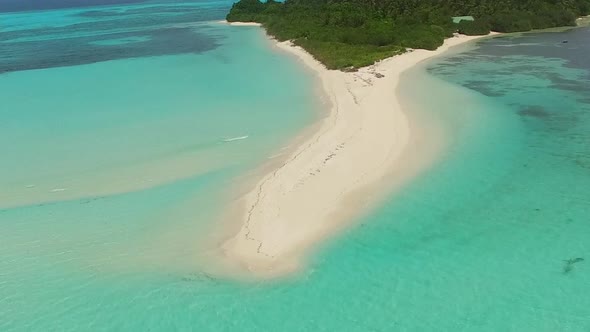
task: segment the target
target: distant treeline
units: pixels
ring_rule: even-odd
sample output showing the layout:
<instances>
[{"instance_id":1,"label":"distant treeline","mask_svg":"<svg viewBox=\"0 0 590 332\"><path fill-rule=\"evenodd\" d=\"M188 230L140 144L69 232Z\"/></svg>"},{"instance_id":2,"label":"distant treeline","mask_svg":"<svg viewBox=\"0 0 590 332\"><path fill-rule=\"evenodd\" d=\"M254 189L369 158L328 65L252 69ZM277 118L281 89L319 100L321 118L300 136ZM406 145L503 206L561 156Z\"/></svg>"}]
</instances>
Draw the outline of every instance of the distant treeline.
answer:
<instances>
[{"instance_id":1,"label":"distant treeline","mask_svg":"<svg viewBox=\"0 0 590 332\"><path fill-rule=\"evenodd\" d=\"M484 35L491 31L506 32L513 32L564 26L573 26L577 17L590 14L590 0L285 0L284 2L251 0L241 0L234 4L227 17L227 21L261 22L270 34L279 40L292 40L304 48L331 69L357 68L372 64L376 61L404 51L405 48L417 48L433 50L439 47L447 37L458 31L470 35ZM462 21L458 24L452 23L453 16L473 16L475 21Z\"/></svg>"}]
</instances>

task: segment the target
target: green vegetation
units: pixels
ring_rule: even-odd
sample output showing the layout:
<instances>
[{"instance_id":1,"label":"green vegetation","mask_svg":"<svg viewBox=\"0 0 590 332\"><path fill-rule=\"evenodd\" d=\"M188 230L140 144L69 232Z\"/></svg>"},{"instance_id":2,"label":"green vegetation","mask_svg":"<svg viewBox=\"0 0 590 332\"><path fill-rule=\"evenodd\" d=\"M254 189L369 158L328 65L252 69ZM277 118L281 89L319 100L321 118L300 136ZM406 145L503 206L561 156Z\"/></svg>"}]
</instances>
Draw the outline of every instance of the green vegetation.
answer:
<instances>
[{"instance_id":1,"label":"green vegetation","mask_svg":"<svg viewBox=\"0 0 590 332\"><path fill-rule=\"evenodd\" d=\"M457 24L457 29L459 33L467 35L486 35L490 33L491 27L490 23L488 21L479 19L481 20L469 21L463 20Z\"/></svg>"},{"instance_id":2,"label":"green vegetation","mask_svg":"<svg viewBox=\"0 0 590 332\"><path fill-rule=\"evenodd\" d=\"M590 14L590 0L286 0L282 2L271 0L264 2L257 0L241 0L235 3L227 17L228 21L258 22L263 24L269 34L280 40L291 40L305 49L330 69L358 68L372 64L376 61L402 52L407 48L436 49L455 32L471 35L485 35L491 31L512 32L563 26L574 26L576 17ZM453 23L451 16L472 15L476 20Z\"/></svg>"},{"instance_id":3,"label":"green vegetation","mask_svg":"<svg viewBox=\"0 0 590 332\"><path fill-rule=\"evenodd\" d=\"M382 46L368 45L354 45L338 42L325 42L302 38L294 40L295 44L307 50L317 59L330 69L339 69L352 70L374 64L377 61L398 54L403 53L404 49L395 45Z\"/></svg>"}]
</instances>

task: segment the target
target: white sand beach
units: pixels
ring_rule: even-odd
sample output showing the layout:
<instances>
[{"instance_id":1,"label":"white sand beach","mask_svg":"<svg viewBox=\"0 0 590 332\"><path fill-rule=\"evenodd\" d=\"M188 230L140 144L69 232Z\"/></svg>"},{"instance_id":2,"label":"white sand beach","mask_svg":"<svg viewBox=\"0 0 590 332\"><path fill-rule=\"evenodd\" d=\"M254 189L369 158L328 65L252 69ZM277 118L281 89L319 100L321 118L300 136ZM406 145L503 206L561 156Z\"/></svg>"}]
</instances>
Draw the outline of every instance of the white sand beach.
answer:
<instances>
[{"instance_id":1,"label":"white sand beach","mask_svg":"<svg viewBox=\"0 0 590 332\"><path fill-rule=\"evenodd\" d=\"M259 23L255 22L229 22L225 20L221 20L223 21L219 21L219 23L228 24L232 26L259 26L257 27L263 26Z\"/></svg>"},{"instance_id":2,"label":"white sand beach","mask_svg":"<svg viewBox=\"0 0 590 332\"><path fill-rule=\"evenodd\" d=\"M447 40L437 51L416 50L384 60L375 65L353 72L346 73L327 69L301 48L286 42L276 44L279 49L295 56L318 75L325 93L330 100L331 107L327 116L322 118L317 130L308 137L297 142L297 146L279 167L269 172L247 193L234 204L241 212L229 222L238 222L240 226L238 231L222 245L223 253L232 261L256 274L273 275L285 273L297 268L307 251L320 240L337 231L392 191L392 187L416 175L418 164L406 165L405 153L412 152L411 136L413 128L420 124L410 124L396 93L402 73L420 62L443 53L452 47L480 37L457 36ZM415 153L429 154L433 152L424 150ZM423 96L428 99L428 91Z\"/></svg>"}]
</instances>

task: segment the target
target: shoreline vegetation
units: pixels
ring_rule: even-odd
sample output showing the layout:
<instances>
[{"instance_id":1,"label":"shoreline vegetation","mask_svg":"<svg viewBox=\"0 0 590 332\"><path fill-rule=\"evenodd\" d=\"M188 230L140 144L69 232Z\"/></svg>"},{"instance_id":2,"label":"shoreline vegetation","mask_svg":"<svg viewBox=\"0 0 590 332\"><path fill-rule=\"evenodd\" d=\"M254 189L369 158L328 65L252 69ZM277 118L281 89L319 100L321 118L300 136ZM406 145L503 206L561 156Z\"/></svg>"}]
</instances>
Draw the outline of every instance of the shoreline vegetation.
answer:
<instances>
[{"instance_id":1,"label":"shoreline vegetation","mask_svg":"<svg viewBox=\"0 0 590 332\"><path fill-rule=\"evenodd\" d=\"M404 52L409 49L435 50L456 32L466 35L486 35L492 32L524 32L532 30L576 25L576 18L590 14L590 0L508 0L504 1L490 0L452 0L444 1L430 0L410 2L405 0L288 0L284 2L251 0L241 0L234 4L226 18L228 22L254 22L262 24L269 35L280 41L290 40L311 54L328 68L352 71ZM470 18L454 23L451 17L466 17Z\"/></svg>"}]
</instances>

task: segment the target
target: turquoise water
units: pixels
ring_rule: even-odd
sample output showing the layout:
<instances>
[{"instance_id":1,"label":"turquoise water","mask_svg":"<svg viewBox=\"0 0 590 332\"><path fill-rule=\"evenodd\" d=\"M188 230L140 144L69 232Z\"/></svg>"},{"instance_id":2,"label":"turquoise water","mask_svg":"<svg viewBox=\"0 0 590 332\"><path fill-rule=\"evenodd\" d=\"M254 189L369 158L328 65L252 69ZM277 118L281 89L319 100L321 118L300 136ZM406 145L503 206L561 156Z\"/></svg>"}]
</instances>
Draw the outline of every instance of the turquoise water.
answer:
<instances>
[{"instance_id":1,"label":"turquoise water","mask_svg":"<svg viewBox=\"0 0 590 332\"><path fill-rule=\"evenodd\" d=\"M209 172L224 170L231 173L259 160L271 150L276 150L314 117L315 103L312 78L300 72L294 61L270 49L260 30L255 28L238 29L211 22L213 18L219 19L215 9L206 16L208 3L188 3L177 17L166 12L181 5L173 4L110 7L10 14L3 14L18 30L8 24L9 31L1 34L5 59L0 62L0 89L3 106L0 111L2 139L0 145L3 156L0 196L0 207L7 207L127 192L151 187ZM194 12L209 20L186 23L191 16L185 11L193 7ZM249 138L228 142L224 140L245 136ZM45 27L40 27L38 17L45 19Z\"/></svg>"},{"instance_id":2,"label":"turquoise water","mask_svg":"<svg viewBox=\"0 0 590 332\"><path fill-rule=\"evenodd\" d=\"M590 66L587 61L589 30L499 38L482 42L477 47L430 63L409 73L401 92L409 98L427 95L416 107L451 133L452 143L442 160L360 222L323 246L300 274L281 280L242 282L221 279L205 274L193 261L213 216L222 209L223 189L276 150L314 117L313 80L289 58L270 50L259 29L233 28L206 23L218 14L211 14L199 22L174 23L173 6L148 4L1 15L15 22L30 22L22 30L36 29L39 14L54 26L119 19L111 13L131 10L141 23L144 8L167 12L163 25L191 25L187 35L196 30L200 45L187 46L172 41L167 50L150 53L159 32L156 23L125 28L123 22L112 22L105 31L84 24L79 47L110 47L124 45L130 57L113 56L64 62L47 53L43 61L16 59L0 77L0 150L3 154L0 175L0 331L539 331L590 331L590 223L590 99ZM48 36L22 31L14 37L48 41L62 33L77 34L71 28L59 32L48 29ZM40 46L20 46L2 38L16 52L28 53ZM226 9L227 3L194 2L190 6ZM247 135L247 139L225 143L224 139ZM125 34L111 33L109 29L126 30Z\"/></svg>"}]
</instances>

